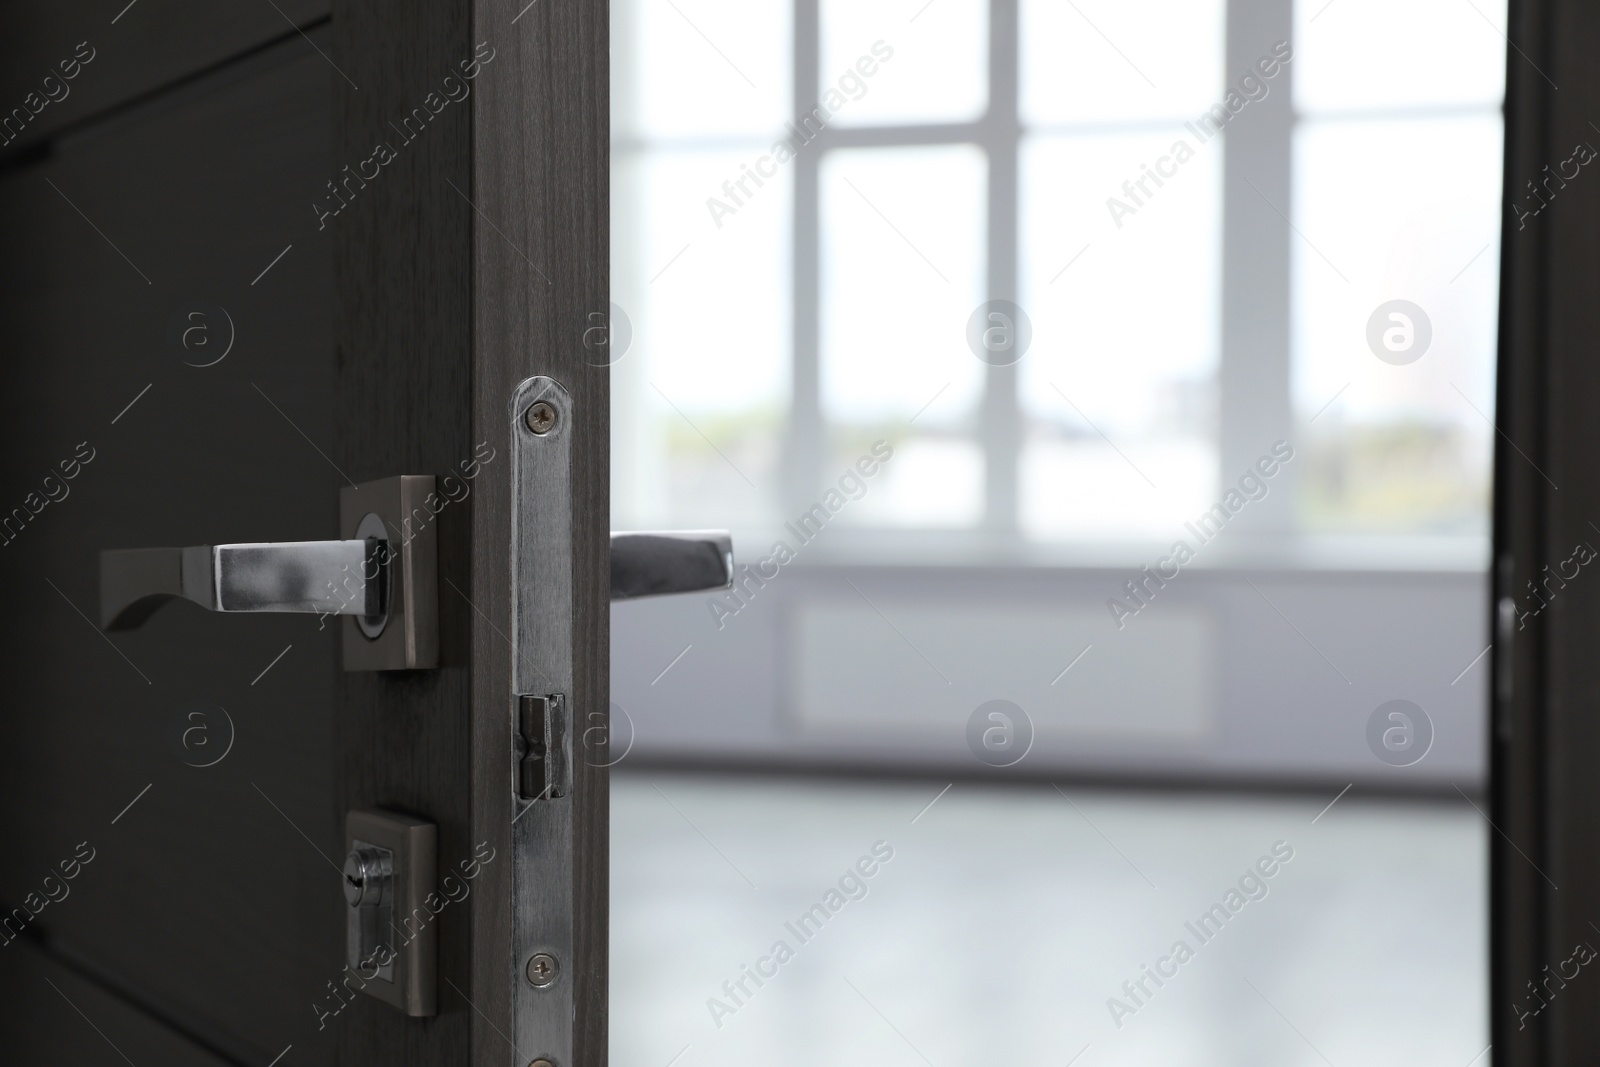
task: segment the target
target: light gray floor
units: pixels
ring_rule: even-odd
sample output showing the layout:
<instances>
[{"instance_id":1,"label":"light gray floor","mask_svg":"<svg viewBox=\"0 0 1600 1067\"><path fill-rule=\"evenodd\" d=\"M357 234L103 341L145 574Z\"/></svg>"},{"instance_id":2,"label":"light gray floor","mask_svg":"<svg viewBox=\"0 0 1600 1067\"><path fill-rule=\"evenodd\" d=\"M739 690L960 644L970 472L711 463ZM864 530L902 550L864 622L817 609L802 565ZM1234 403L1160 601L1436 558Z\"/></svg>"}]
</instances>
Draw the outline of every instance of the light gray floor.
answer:
<instances>
[{"instance_id":1,"label":"light gray floor","mask_svg":"<svg viewBox=\"0 0 1600 1067\"><path fill-rule=\"evenodd\" d=\"M612 1062L620 1067L818 1067L957 1067L967 1064L1200 1067L1486 1067L1486 823L1466 803L1367 800L1352 792L1319 817L1327 798L1261 798L956 784L926 808L944 784L723 777L618 770L612 791ZM1281 840L1295 853L1207 944L1186 929ZM881 840L894 855L804 943L785 925L825 898L847 869ZM1116 1024L1106 1002L1139 976L1182 939L1195 953L1161 988L1146 978L1142 1007ZM722 990L782 940L795 954L758 988L748 977L738 1003ZM714 1021L709 997L735 1010Z\"/></svg>"}]
</instances>

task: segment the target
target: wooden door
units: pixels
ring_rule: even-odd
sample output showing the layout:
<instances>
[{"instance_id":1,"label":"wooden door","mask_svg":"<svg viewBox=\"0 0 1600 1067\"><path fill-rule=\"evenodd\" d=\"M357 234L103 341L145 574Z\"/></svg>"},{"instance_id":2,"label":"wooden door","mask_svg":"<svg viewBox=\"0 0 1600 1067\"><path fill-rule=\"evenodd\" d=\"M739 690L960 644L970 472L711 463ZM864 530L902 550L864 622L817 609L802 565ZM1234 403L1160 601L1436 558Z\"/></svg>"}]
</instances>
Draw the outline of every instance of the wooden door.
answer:
<instances>
[{"instance_id":1,"label":"wooden door","mask_svg":"<svg viewBox=\"0 0 1600 1067\"><path fill-rule=\"evenodd\" d=\"M563 814L533 838L516 833L545 817L518 799L517 679L511 637L540 642L571 720L603 726L607 705L607 372L585 362L584 332L607 306L607 15L604 4L289 2L261 6L122 0L61 8L33 3L0 16L0 91L22 111L0 138L0 402L5 405L0 585L14 613L0 652L7 678L8 742L0 748L1 1029L5 1063L334 1064L603 1063L606 1052L606 761L574 759ZM346 671L337 627L308 614L224 615L175 604L128 633L104 633L95 608L102 549L338 538L340 487L401 474L459 475L475 475L437 511L439 666L403 671ZM344 860L347 813L375 808L436 824L438 875L473 870L469 888L437 909L437 1014L415 1018L356 990L345 976ZM514 612L513 471L517 387L533 376L557 380L568 398L567 506L540 567L570 575L560 610L528 596ZM540 989L525 978L529 953L559 947L556 980ZM542 911L513 907L518 896L560 903Z\"/></svg>"},{"instance_id":2,"label":"wooden door","mask_svg":"<svg viewBox=\"0 0 1600 1067\"><path fill-rule=\"evenodd\" d=\"M1593 648L1600 629L1600 585L1590 574L1600 538L1600 452L1594 436L1596 398L1600 395L1594 340L1600 321L1599 281L1600 185L1587 180L1600 140L1593 121L1600 112L1600 78L1590 57L1600 36L1600 11L1576 0L1512 0L1509 27L1507 129L1495 515L1495 664L1491 727L1492 763L1491 1006L1495 1062L1513 1067L1550 1067L1591 1062L1600 1039L1600 982L1588 977L1600 943L1596 898L1600 893L1600 792L1593 766L1600 755L1600 663Z\"/></svg>"}]
</instances>

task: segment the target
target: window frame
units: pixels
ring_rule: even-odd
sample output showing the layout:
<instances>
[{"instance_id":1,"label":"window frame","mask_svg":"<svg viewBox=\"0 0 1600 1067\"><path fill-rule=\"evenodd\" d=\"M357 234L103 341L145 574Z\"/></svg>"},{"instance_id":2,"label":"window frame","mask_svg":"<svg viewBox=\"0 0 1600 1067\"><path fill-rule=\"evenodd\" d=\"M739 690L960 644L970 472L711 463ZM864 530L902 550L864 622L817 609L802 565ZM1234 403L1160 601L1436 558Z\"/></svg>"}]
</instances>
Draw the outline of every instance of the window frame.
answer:
<instances>
[{"instance_id":1,"label":"window frame","mask_svg":"<svg viewBox=\"0 0 1600 1067\"><path fill-rule=\"evenodd\" d=\"M1021 33L1019 0L988 0L987 108L977 119L945 123L828 127L795 160L792 246L793 347L791 357L791 407L782 498L785 510L804 511L823 488L827 429L821 403L820 173L826 153L841 149L970 144L984 152L987 161L985 286L988 299L1018 299L1020 266L1019 169L1023 140L1031 132L1020 116ZM1230 126L1224 148L1217 432L1219 472L1247 469L1273 440L1291 438L1289 229L1274 211L1289 207L1293 128L1291 63L1267 98L1253 108L1252 122ZM974 437L984 456L984 508L976 528L928 532L879 528L854 532L858 547L869 538L969 548L1018 547L1028 541L1021 529L1020 469L1024 434L1018 365L986 366ZM1228 0L1225 11L1226 70L1246 69L1277 40L1290 40L1294 0ZM793 109L798 113L820 97L821 0L794 0ZM1295 470L1288 466L1277 490L1250 515L1256 533L1292 533ZM1070 554L1080 539L1073 539L1048 555ZM1239 178L1250 173L1258 192Z\"/></svg>"},{"instance_id":2,"label":"window frame","mask_svg":"<svg viewBox=\"0 0 1600 1067\"><path fill-rule=\"evenodd\" d=\"M987 71L988 100L982 115L963 121L825 127L793 160L789 242L790 359L787 422L782 430L772 526L811 507L828 486L829 429L822 402L822 167L830 151L970 144L982 152L987 165L983 278L987 299L1017 299L1020 270L1020 161L1025 137L1057 128L1025 125L1020 114L1021 0L988 0ZM1215 423L1216 485L1236 481L1276 441L1299 442L1307 429L1293 396L1294 151L1296 130L1306 118L1293 106L1297 64L1291 60L1273 80L1268 96L1252 103L1246 120L1230 124L1221 143L1222 163ZM818 553L841 561L873 562L898 559L959 565L1004 557L1027 564L1078 565L1134 561L1167 542L1153 535L1035 539L1022 532L1021 467L1026 430L1017 366L985 366L972 438L984 457L981 519L970 527L840 526ZM1296 514L1303 464L1288 464L1275 479L1272 493L1239 516L1232 554L1320 568L1377 565L1401 570L1477 569L1487 557L1487 537L1424 533L1340 534L1307 530ZM1217 94L1281 41L1294 41L1295 0L1225 0L1223 82ZM821 0L793 0L789 114L806 114L823 94ZM619 139L613 149L622 158L649 152L745 142L743 136L667 142ZM619 389L618 421L632 423L640 400ZM636 475L624 468L617 479L624 491ZM1144 124L1107 122L1108 130Z\"/></svg>"}]
</instances>

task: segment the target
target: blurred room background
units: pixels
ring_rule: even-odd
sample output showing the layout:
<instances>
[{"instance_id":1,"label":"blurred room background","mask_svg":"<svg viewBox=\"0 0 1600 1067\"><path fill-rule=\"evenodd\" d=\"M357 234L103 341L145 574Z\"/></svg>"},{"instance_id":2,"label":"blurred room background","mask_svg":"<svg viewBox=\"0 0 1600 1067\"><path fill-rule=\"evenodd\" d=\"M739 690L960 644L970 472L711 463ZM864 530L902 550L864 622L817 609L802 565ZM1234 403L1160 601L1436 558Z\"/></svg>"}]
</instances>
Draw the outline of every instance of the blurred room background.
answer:
<instances>
[{"instance_id":1,"label":"blurred room background","mask_svg":"<svg viewBox=\"0 0 1600 1067\"><path fill-rule=\"evenodd\" d=\"M1487 1064L1485 743L1488 535L1499 252L1505 7L1476 0L874 0L613 0L612 313L594 355L613 369L613 529L732 528L742 576L738 594L618 604L613 610L613 1018L613 1056L624 1067L712 1064L1068 1064ZM1281 841L1295 852L1207 948L1185 931ZM880 841L894 853L804 944L786 929ZM1139 979L1182 938L1198 950L1166 983ZM760 982L742 977L781 941L796 951Z\"/></svg>"}]
</instances>

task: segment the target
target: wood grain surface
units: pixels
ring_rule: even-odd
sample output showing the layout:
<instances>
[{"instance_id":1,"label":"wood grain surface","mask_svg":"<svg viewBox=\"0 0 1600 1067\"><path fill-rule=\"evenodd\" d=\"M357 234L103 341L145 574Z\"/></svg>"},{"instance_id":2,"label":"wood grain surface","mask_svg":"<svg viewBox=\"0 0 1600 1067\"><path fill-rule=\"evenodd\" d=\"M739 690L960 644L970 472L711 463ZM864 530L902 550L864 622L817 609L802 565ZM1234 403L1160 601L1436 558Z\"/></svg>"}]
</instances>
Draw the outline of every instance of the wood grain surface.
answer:
<instances>
[{"instance_id":1,"label":"wood grain surface","mask_svg":"<svg viewBox=\"0 0 1600 1067\"><path fill-rule=\"evenodd\" d=\"M340 423L338 456L355 479L394 473L444 473L491 449L466 504L440 515L442 669L412 676L354 676L344 679L337 732L342 805L392 805L439 822L441 865L485 841L505 861L485 867L466 909L443 916L439 1018L400 1026L367 1005L358 1005L341 1035L344 1063L457 1063L469 1028L472 1063L519 1062L508 1038L514 963L510 956L509 831L514 784L510 660L510 490L506 409L518 381L540 372L566 382L587 413L575 463L574 567L579 607L573 638L578 687L570 696L575 715L608 708L608 378L582 361L586 314L607 309L607 8L594 0L568 5L437 4L400 9L366 0L335 3L333 59L350 78L335 85L338 165L393 155L328 223L335 246ZM605 770L576 762L573 794L583 851L573 879L580 910L579 960L567 961L579 988L580 1065L604 1063L607 816Z\"/></svg>"},{"instance_id":2,"label":"wood grain surface","mask_svg":"<svg viewBox=\"0 0 1600 1067\"><path fill-rule=\"evenodd\" d=\"M476 0L474 38L496 47L498 69L482 78L474 118L473 200L476 206L474 260L474 422L483 433L506 433L507 404L518 383L532 375L548 375L565 386L579 415L572 443L573 690L567 701L573 724L605 723L609 709L609 370L585 362L584 332L609 306L609 7L601 0L558 4ZM573 759L574 857L571 888L574 901L575 1067L601 1067L607 1060L609 777L600 760ZM474 820L486 827L507 827L510 817L510 646L487 624L474 630ZM498 477L477 500L473 595L490 620L508 619L509 593L499 576L509 572L510 482ZM509 909L509 899L496 896L475 917L474 986L485 994L473 1049L505 1048L492 1028L511 1010L504 977L516 967L496 929Z\"/></svg>"},{"instance_id":3,"label":"wood grain surface","mask_svg":"<svg viewBox=\"0 0 1600 1067\"><path fill-rule=\"evenodd\" d=\"M471 171L470 103L450 103L434 115L424 102L471 53L468 7L461 2L404 5L354 0L334 4L332 60L344 74L332 84L336 137L329 182L355 175L336 200L326 187L305 203L310 221L313 201L336 213L324 220L334 251L335 377L339 418L333 459L356 482L402 474L446 474L472 458L471 208L453 188L468 189ZM471 507L452 504L437 521L441 666L433 671L342 674L334 730L338 813L365 808L392 809L437 823L441 868L470 857L476 838L468 798L474 769L469 756L471 633L480 620L464 597L473 577ZM430 1019L407 1019L374 999L359 997L339 1020L339 1063L354 1065L428 1065L464 1062L470 1038L469 922L497 871L492 864L475 882L466 906L450 906L438 917L439 1015ZM394 157L375 171L368 161L380 143L392 148ZM472 502L495 472L493 461L474 483ZM401 125L419 107L428 118Z\"/></svg>"}]
</instances>

